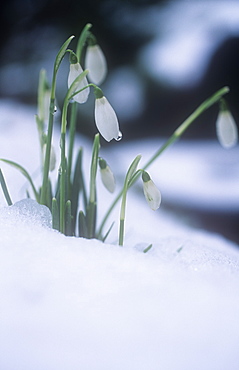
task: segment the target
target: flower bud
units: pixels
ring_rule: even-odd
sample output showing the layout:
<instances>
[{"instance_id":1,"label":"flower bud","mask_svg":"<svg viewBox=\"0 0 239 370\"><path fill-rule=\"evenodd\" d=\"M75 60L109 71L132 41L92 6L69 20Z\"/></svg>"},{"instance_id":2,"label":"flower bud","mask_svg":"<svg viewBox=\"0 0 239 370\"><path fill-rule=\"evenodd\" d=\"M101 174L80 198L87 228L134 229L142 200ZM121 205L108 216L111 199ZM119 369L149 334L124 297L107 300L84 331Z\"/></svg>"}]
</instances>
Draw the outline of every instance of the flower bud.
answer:
<instances>
[{"instance_id":1,"label":"flower bud","mask_svg":"<svg viewBox=\"0 0 239 370\"><path fill-rule=\"evenodd\" d=\"M216 123L216 131L218 139L221 145L225 148L230 148L236 145L238 137L237 127L234 119L231 113L227 108L224 101L221 103L221 107Z\"/></svg>"},{"instance_id":2,"label":"flower bud","mask_svg":"<svg viewBox=\"0 0 239 370\"><path fill-rule=\"evenodd\" d=\"M99 88L95 88L94 91L96 97L95 102L95 122L98 130L105 140L109 142L113 139L118 140L123 136L119 130L119 125L118 120L116 114L114 110L110 104L107 99Z\"/></svg>"},{"instance_id":3,"label":"flower bud","mask_svg":"<svg viewBox=\"0 0 239 370\"><path fill-rule=\"evenodd\" d=\"M87 70L88 68L89 72L89 78L93 83L97 85L101 84L104 80L106 76L107 72L107 65L105 57L99 45L97 44L93 44L95 45L88 45L87 50L86 48L85 65Z\"/></svg>"},{"instance_id":4,"label":"flower bud","mask_svg":"<svg viewBox=\"0 0 239 370\"><path fill-rule=\"evenodd\" d=\"M68 88L70 88L70 87L73 82L83 71L81 66L78 62L76 63L71 63L70 65L70 69L68 77ZM90 90L90 88L88 87L74 96L73 99L77 102L81 104L86 102L87 101ZM79 83L76 87L75 91L77 91L83 88L88 85L88 82L86 77L84 77Z\"/></svg>"},{"instance_id":5,"label":"flower bud","mask_svg":"<svg viewBox=\"0 0 239 370\"><path fill-rule=\"evenodd\" d=\"M152 210L156 210L159 208L161 201L161 194L160 192L154 183L151 179L149 175L146 171L143 171L142 173L143 187L144 194L149 206Z\"/></svg>"},{"instance_id":6,"label":"flower bud","mask_svg":"<svg viewBox=\"0 0 239 370\"><path fill-rule=\"evenodd\" d=\"M101 158L99 158L100 173L102 182L106 188L109 192L113 193L115 189L115 180L114 175L112 171L105 160Z\"/></svg>"}]
</instances>

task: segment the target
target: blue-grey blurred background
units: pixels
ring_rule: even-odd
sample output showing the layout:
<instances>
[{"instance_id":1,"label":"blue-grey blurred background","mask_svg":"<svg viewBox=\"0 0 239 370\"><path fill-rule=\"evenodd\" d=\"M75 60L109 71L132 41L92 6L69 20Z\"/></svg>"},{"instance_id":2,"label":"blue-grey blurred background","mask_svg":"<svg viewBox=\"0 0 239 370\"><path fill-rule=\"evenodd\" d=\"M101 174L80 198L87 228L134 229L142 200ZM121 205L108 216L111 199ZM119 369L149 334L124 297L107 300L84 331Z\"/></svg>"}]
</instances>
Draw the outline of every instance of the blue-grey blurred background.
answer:
<instances>
[{"instance_id":1,"label":"blue-grey blurred background","mask_svg":"<svg viewBox=\"0 0 239 370\"><path fill-rule=\"evenodd\" d=\"M107 58L109 71L107 79L101 87L114 107L118 115L125 140L132 140L144 137L169 136L176 127L206 98L220 88L227 85L231 88L227 100L237 122L239 122L239 1L225 0L180 0L176 1L146 0L103 0L99 1L87 0L10 0L1 2L0 67L0 98L12 98L25 104L36 105L39 70L43 67L47 70L50 81L55 56L63 42L73 33L77 38L86 23L93 23L92 29ZM183 137L187 139L215 139L215 122L218 111L217 107L213 107L198 119L198 124L193 125ZM219 214L212 220L210 215L204 214L202 218L207 226L213 230L223 226L226 236L234 240L238 240L238 214L228 215L226 225L224 216ZM61 68L57 96L60 105L64 97L69 66L67 57ZM88 102L81 111L85 124L78 129L84 133L92 135L92 116L88 114ZM74 40L70 46L74 48L76 44Z\"/></svg>"}]
</instances>

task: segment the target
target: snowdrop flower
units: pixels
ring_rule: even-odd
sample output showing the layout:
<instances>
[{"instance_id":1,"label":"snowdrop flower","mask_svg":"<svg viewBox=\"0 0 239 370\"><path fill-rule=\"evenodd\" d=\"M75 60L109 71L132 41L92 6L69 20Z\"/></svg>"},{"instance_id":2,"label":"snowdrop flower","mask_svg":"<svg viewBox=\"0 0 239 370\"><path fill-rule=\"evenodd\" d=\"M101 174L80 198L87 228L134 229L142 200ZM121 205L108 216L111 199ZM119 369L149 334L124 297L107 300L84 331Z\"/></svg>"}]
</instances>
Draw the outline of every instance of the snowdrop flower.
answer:
<instances>
[{"instance_id":1,"label":"snowdrop flower","mask_svg":"<svg viewBox=\"0 0 239 370\"><path fill-rule=\"evenodd\" d=\"M109 142L113 139L118 140L122 139L122 135L119 129L119 125L118 120L116 114L114 110L110 104L107 99L99 88L95 86L94 90L95 98L96 96L95 103L95 120L97 128L105 140Z\"/></svg>"},{"instance_id":2,"label":"snowdrop flower","mask_svg":"<svg viewBox=\"0 0 239 370\"><path fill-rule=\"evenodd\" d=\"M98 85L102 83L107 73L107 65L105 57L102 51L102 50L98 44L89 44L86 50L85 63L86 67L89 71L89 78L93 83Z\"/></svg>"},{"instance_id":3,"label":"snowdrop flower","mask_svg":"<svg viewBox=\"0 0 239 370\"><path fill-rule=\"evenodd\" d=\"M143 187L144 194L150 208L155 211L156 210L159 208L161 201L161 194L159 190L157 188L154 183L151 179L149 175L146 171L143 171L142 173Z\"/></svg>"},{"instance_id":4,"label":"snowdrop flower","mask_svg":"<svg viewBox=\"0 0 239 370\"><path fill-rule=\"evenodd\" d=\"M68 77L68 89L69 89L74 80L83 72L83 70L81 66L77 61L77 57L73 54L71 54L70 59L70 69ZM81 104L86 102L87 101L90 90L89 86L82 91L73 97L73 99L77 102ZM75 91L77 91L83 88L88 85L88 82L86 77L84 77L79 83L77 86Z\"/></svg>"},{"instance_id":5,"label":"snowdrop flower","mask_svg":"<svg viewBox=\"0 0 239 370\"><path fill-rule=\"evenodd\" d=\"M226 108L225 103L226 102L222 102L221 111L220 109L216 123L216 130L218 139L221 145L225 148L229 148L235 146L237 142L238 136L237 127L234 119L230 111Z\"/></svg>"},{"instance_id":6,"label":"snowdrop flower","mask_svg":"<svg viewBox=\"0 0 239 370\"><path fill-rule=\"evenodd\" d=\"M105 160L101 158L99 158L100 173L102 182L106 188L109 192L113 193L115 189L115 180L114 175L112 171Z\"/></svg>"}]
</instances>

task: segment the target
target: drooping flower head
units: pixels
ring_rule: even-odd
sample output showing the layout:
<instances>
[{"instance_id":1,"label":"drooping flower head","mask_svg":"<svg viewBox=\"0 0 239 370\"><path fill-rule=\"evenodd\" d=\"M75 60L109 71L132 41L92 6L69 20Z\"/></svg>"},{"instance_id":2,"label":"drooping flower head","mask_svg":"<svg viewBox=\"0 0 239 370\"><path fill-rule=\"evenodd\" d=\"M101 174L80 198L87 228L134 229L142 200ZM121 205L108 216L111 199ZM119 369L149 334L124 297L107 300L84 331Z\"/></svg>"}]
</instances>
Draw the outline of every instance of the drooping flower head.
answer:
<instances>
[{"instance_id":1,"label":"drooping flower head","mask_svg":"<svg viewBox=\"0 0 239 370\"><path fill-rule=\"evenodd\" d=\"M103 93L101 89L95 86L94 90L95 98L95 122L98 129L100 133L107 142L111 141L112 139L119 140L121 139L122 135L119 129L118 119L114 110Z\"/></svg>"},{"instance_id":2,"label":"drooping flower head","mask_svg":"<svg viewBox=\"0 0 239 370\"><path fill-rule=\"evenodd\" d=\"M70 55L70 69L68 77L68 89L74 81L83 71L82 67L78 61L77 56L72 52ZM86 88L80 92L73 97L73 99L77 102L81 104L86 102L87 101L90 90L90 88L85 86L89 85L88 84L87 78L85 76L79 83L76 87L75 91L82 90L80 89Z\"/></svg>"},{"instance_id":3,"label":"drooping flower head","mask_svg":"<svg viewBox=\"0 0 239 370\"><path fill-rule=\"evenodd\" d=\"M143 189L146 200L149 206L152 210L156 210L159 208L161 201L161 194L160 192L154 183L151 179L147 171L142 171Z\"/></svg>"},{"instance_id":4,"label":"drooping flower head","mask_svg":"<svg viewBox=\"0 0 239 370\"><path fill-rule=\"evenodd\" d=\"M238 138L238 132L236 124L234 119L225 102L222 98L220 106L220 109L216 123L216 131L218 139L221 145L225 148L230 148L236 145Z\"/></svg>"},{"instance_id":5,"label":"drooping flower head","mask_svg":"<svg viewBox=\"0 0 239 370\"><path fill-rule=\"evenodd\" d=\"M104 55L94 36L93 37L92 33L88 41L88 45L86 51L85 62L85 66L89 71L89 78L94 84L99 85L103 82L106 76L107 72L107 63Z\"/></svg>"},{"instance_id":6,"label":"drooping flower head","mask_svg":"<svg viewBox=\"0 0 239 370\"><path fill-rule=\"evenodd\" d=\"M106 161L102 158L99 158L99 162L100 172L102 182L106 188L109 192L113 193L115 189L115 178L113 173Z\"/></svg>"}]
</instances>

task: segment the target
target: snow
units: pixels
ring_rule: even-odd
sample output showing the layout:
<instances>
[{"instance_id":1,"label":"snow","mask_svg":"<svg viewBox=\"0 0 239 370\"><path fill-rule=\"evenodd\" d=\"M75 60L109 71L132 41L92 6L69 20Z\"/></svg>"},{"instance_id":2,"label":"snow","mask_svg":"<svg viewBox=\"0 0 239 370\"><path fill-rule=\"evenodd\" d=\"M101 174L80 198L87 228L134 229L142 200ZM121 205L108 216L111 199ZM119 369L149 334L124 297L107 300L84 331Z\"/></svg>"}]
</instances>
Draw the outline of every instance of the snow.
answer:
<instances>
[{"instance_id":1,"label":"snow","mask_svg":"<svg viewBox=\"0 0 239 370\"><path fill-rule=\"evenodd\" d=\"M149 209L141 193L137 189L129 191L125 246L120 248L117 244L117 227L114 227L107 243L79 238L66 237L51 229L49 211L32 200L22 200L25 191L17 191L26 187L24 178L13 168L2 166L15 204L9 208L1 198L0 217L0 314L0 370L53 370L78 369L180 370L237 370L239 358L238 348L239 332L239 296L238 292L239 274L239 247L216 234L211 234L199 229L193 229L162 209L154 213ZM35 143L36 132L32 110L8 102L0 102L0 111L7 113L9 124L5 130L1 129L0 141L1 157L11 156L11 160L21 158L31 174L36 170L38 161ZM119 182L122 168L145 147L141 141L140 146L115 143L116 149L103 149L104 154L109 156L111 168L118 151L122 156L118 176ZM27 131L29 144L20 153L23 137ZM91 147L86 139L78 138L86 144L86 161ZM5 127L6 116L1 114L0 127ZM153 246L147 254L142 252L151 242ZM104 191L104 201L111 197ZM156 167L152 167L152 178L156 171ZM118 209L112 216L118 217ZM59 135L56 130L56 144ZM178 142L172 150L177 150Z\"/></svg>"}]
</instances>

